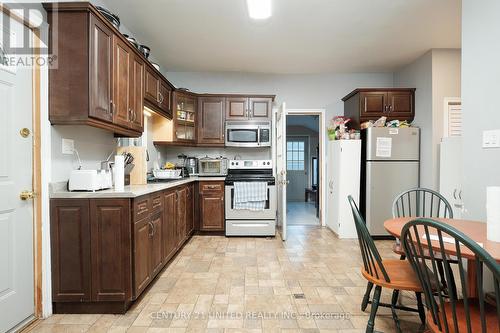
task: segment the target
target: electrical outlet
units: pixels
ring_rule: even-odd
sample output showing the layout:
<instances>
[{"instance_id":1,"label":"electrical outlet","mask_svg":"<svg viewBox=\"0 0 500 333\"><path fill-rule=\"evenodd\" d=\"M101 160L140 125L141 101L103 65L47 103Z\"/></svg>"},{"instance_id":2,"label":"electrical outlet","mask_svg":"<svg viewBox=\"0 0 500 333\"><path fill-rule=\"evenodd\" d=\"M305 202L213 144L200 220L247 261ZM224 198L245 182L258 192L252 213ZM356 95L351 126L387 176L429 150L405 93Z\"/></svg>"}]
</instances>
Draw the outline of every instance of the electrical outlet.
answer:
<instances>
[{"instance_id":1,"label":"electrical outlet","mask_svg":"<svg viewBox=\"0 0 500 333\"><path fill-rule=\"evenodd\" d=\"M64 139L63 137L62 142L62 154L71 155L75 154L74 153L74 140L70 139Z\"/></svg>"},{"instance_id":2,"label":"electrical outlet","mask_svg":"<svg viewBox=\"0 0 500 333\"><path fill-rule=\"evenodd\" d=\"M489 130L487 131L483 131L483 142L482 147L485 148L500 148L500 130Z\"/></svg>"}]
</instances>

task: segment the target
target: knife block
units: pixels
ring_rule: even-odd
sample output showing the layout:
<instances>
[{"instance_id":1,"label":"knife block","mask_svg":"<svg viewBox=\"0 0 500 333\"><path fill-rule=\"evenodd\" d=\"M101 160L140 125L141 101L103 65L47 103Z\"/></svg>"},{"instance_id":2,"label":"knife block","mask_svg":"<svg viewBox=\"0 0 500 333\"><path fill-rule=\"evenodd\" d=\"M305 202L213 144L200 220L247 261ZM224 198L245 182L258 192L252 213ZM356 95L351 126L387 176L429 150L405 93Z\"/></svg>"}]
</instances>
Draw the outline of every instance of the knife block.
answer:
<instances>
[{"instance_id":1,"label":"knife block","mask_svg":"<svg viewBox=\"0 0 500 333\"><path fill-rule=\"evenodd\" d=\"M123 147L117 147L117 154L128 153L132 155L134 159L132 163L134 166L131 171L129 177L130 175L130 185L147 185L147 170L146 151L146 147L130 146L125 146Z\"/></svg>"}]
</instances>

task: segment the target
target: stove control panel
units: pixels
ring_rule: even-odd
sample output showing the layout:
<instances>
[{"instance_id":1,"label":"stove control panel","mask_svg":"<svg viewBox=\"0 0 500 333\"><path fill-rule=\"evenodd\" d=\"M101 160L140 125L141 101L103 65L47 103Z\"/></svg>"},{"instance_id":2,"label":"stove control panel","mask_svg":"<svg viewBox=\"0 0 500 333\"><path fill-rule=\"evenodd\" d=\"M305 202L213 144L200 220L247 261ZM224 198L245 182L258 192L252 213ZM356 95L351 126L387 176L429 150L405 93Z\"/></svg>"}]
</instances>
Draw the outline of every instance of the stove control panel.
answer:
<instances>
[{"instance_id":1,"label":"stove control panel","mask_svg":"<svg viewBox=\"0 0 500 333\"><path fill-rule=\"evenodd\" d=\"M272 160L230 160L228 164L229 169L272 169L273 165Z\"/></svg>"}]
</instances>

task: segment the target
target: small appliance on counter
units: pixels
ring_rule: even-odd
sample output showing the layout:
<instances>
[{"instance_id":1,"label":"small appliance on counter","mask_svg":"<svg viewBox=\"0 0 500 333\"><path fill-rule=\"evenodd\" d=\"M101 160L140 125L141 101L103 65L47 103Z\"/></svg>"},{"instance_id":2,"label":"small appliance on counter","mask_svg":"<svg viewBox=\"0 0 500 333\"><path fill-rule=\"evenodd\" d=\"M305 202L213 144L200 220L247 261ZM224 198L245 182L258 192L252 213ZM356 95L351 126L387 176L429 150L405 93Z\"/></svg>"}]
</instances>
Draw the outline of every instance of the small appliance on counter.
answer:
<instances>
[{"instance_id":1,"label":"small appliance on counter","mask_svg":"<svg viewBox=\"0 0 500 333\"><path fill-rule=\"evenodd\" d=\"M72 170L70 174L68 185L68 191L89 191L93 192L97 191L111 188L113 186L112 175L110 170Z\"/></svg>"},{"instance_id":2,"label":"small appliance on counter","mask_svg":"<svg viewBox=\"0 0 500 333\"><path fill-rule=\"evenodd\" d=\"M198 162L199 167L198 168L198 172L199 176L226 176L228 172L228 159L223 157L212 158L207 156L199 159Z\"/></svg>"},{"instance_id":3,"label":"small appliance on counter","mask_svg":"<svg viewBox=\"0 0 500 333\"><path fill-rule=\"evenodd\" d=\"M186 159L185 166L187 169L190 175L198 175L199 171L198 166L198 158L194 157L187 157Z\"/></svg>"}]
</instances>

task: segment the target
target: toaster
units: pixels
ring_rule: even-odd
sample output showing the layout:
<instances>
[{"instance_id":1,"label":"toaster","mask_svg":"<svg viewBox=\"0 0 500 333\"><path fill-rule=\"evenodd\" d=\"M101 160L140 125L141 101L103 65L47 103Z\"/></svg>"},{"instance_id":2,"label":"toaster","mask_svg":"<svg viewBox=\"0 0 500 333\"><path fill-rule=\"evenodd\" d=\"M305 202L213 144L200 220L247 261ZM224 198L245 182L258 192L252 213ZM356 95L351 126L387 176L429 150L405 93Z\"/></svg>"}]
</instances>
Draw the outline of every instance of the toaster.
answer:
<instances>
[{"instance_id":1,"label":"toaster","mask_svg":"<svg viewBox=\"0 0 500 333\"><path fill-rule=\"evenodd\" d=\"M105 189L108 189L112 187L112 176L111 171L107 170L72 170L70 176L68 186L68 191L92 191L92 192Z\"/></svg>"}]
</instances>

